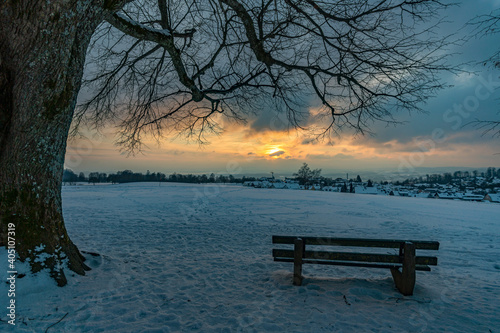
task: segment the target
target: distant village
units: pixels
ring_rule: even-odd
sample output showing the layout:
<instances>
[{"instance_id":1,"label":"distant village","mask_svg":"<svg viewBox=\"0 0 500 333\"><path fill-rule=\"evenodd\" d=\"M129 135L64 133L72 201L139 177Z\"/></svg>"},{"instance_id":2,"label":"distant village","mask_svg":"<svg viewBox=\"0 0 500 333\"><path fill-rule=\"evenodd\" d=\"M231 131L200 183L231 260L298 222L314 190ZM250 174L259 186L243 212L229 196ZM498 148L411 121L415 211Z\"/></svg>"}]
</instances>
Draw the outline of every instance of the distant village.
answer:
<instances>
[{"instance_id":1,"label":"distant village","mask_svg":"<svg viewBox=\"0 0 500 333\"><path fill-rule=\"evenodd\" d=\"M484 201L500 203L500 169L489 167L485 172L471 171L457 171L453 173L435 174L427 175L394 182L375 182L371 180L363 181L359 175L350 179L348 174L343 178L330 178L321 176L321 169L311 169L305 162L293 177L280 178L271 173L271 177L265 177L259 178L242 176L237 178L232 175L213 174L207 175L180 174L176 173L169 175L158 172L144 174L126 170L111 174L92 172L87 176L82 172L78 175L69 169L64 170L63 181L64 185L91 184L101 183L112 184L138 182L167 182L204 184L211 183L223 184L230 183L257 188L285 189L294 190L307 190L363 194L429 198L438 199L472 201Z\"/></svg>"},{"instance_id":2,"label":"distant village","mask_svg":"<svg viewBox=\"0 0 500 333\"><path fill-rule=\"evenodd\" d=\"M349 179L349 177L330 180L320 177L312 179L305 183L296 178L292 178L278 179L274 177L263 177L258 180L244 182L242 185L257 188L269 188L280 189L321 191L375 195L382 195L439 199L452 200L475 201L486 201L496 203L500 203L500 176L494 175L487 177L484 175L464 173L458 172L455 178L451 174L427 176L429 182L424 181L423 176L416 179L409 179L402 182L389 183L389 182L376 183L369 180L364 183L359 175L354 179Z\"/></svg>"}]
</instances>

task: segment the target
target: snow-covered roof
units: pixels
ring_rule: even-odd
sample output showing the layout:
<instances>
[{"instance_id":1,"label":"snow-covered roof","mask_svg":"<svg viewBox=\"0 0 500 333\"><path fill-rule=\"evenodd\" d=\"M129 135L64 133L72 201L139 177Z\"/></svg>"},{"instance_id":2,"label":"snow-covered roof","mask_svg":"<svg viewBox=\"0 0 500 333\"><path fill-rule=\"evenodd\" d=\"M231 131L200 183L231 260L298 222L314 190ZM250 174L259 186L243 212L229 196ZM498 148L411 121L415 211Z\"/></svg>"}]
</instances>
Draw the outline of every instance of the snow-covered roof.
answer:
<instances>
[{"instance_id":1,"label":"snow-covered roof","mask_svg":"<svg viewBox=\"0 0 500 333\"><path fill-rule=\"evenodd\" d=\"M479 201L484 200L485 196L484 195L476 194L466 193L462 196L462 200L475 201Z\"/></svg>"},{"instance_id":2,"label":"snow-covered roof","mask_svg":"<svg viewBox=\"0 0 500 333\"><path fill-rule=\"evenodd\" d=\"M457 193L445 192L447 193L438 193L437 192L436 197L443 199L459 199L463 196L461 194Z\"/></svg>"},{"instance_id":3,"label":"snow-covered roof","mask_svg":"<svg viewBox=\"0 0 500 333\"><path fill-rule=\"evenodd\" d=\"M272 184L273 187L279 189L285 188L285 186L286 184L282 182L276 182Z\"/></svg>"},{"instance_id":4,"label":"snow-covered roof","mask_svg":"<svg viewBox=\"0 0 500 333\"><path fill-rule=\"evenodd\" d=\"M500 194L495 194L491 193L487 195L487 196L491 202L496 202L500 203Z\"/></svg>"},{"instance_id":5,"label":"snow-covered roof","mask_svg":"<svg viewBox=\"0 0 500 333\"><path fill-rule=\"evenodd\" d=\"M379 192L377 188L375 187L357 186L356 185L354 189L356 194L378 194Z\"/></svg>"}]
</instances>

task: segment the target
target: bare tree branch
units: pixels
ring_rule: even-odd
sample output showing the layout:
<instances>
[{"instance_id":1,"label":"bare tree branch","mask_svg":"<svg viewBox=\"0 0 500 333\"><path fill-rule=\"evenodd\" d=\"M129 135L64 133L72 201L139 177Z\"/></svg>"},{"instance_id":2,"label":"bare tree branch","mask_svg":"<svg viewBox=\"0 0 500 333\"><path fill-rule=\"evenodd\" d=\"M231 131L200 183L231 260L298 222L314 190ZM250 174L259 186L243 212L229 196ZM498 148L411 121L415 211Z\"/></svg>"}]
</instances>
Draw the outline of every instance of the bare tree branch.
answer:
<instances>
[{"instance_id":1,"label":"bare tree branch","mask_svg":"<svg viewBox=\"0 0 500 333\"><path fill-rule=\"evenodd\" d=\"M500 121L496 120L482 120L476 119L476 120L469 123L469 124L482 131L482 136L485 136L490 135L494 137L500 138Z\"/></svg>"},{"instance_id":2,"label":"bare tree branch","mask_svg":"<svg viewBox=\"0 0 500 333\"><path fill-rule=\"evenodd\" d=\"M482 38L491 35L495 35L500 33L500 9L497 9L486 15L481 15L468 22L468 25L475 26L475 37ZM500 120L485 120L475 119L475 120L466 124L466 126L470 125L482 131L482 136L490 135L494 137L500 138ZM484 59L479 62L485 66L488 65L493 69L497 68L500 69L500 47L496 52L491 55L488 59ZM500 112L497 112L497 119L500 114Z\"/></svg>"},{"instance_id":3,"label":"bare tree branch","mask_svg":"<svg viewBox=\"0 0 500 333\"><path fill-rule=\"evenodd\" d=\"M97 33L89 58L94 67L89 69L85 84L91 96L80 105L75 123L85 120L97 126L107 121L117 122L120 127L120 144L132 151L138 149L144 134L152 131L158 139L167 133L183 133L203 143L205 133L222 131L218 123L224 116L242 122L250 114L262 111L262 105L267 105L266 112L285 113L291 125L297 128L317 128L317 135L324 136L346 126L361 132L368 130L372 120L395 122L394 114L403 110L418 111L424 101L443 87L437 75L441 71L454 69L445 65L446 47L451 43L448 37L441 38L434 35L439 23L429 23L447 5L435 0L378 1L366 0L344 1L252 0L248 1L226 0L209 0L201 2L192 0L144 0L131 3L107 20L114 27L102 25L102 33ZM313 115L310 110L312 105L318 105Z\"/></svg>"},{"instance_id":4,"label":"bare tree branch","mask_svg":"<svg viewBox=\"0 0 500 333\"><path fill-rule=\"evenodd\" d=\"M497 9L486 15L481 15L471 20L468 24L475 27L475 35L479 38L500 33L500 9ZM495 67L500 68L500 48L487 59L481 61L484 65L489 64Z\"/></svg>"}]
</instances>

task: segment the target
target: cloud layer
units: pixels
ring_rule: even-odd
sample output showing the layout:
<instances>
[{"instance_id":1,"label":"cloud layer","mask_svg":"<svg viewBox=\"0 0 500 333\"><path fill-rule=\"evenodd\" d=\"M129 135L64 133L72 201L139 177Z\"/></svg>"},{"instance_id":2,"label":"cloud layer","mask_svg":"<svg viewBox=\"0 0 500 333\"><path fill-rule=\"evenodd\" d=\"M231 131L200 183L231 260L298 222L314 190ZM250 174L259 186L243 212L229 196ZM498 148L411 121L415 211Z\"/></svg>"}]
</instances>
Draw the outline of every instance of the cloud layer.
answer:
<instances>
[{"instance_id":1,"label":"cloud layer","mask_svg":"<svg viewBox=\"0 0 500 333\"><path fill-rule=\"evenodd\" d=\"M439 92L437 96L422 106L426 113L395 114L396 119L402 124L395 126L380 122L370 124L372 135L362 136L346 131L328 140L318 141L311 133L295 130L288 125L287 115L279 111L271 104L263 105L260 109L249 115L247 125L224 123L224 135L209 137L211 144L205 147L187 143L181 139L163 141L159 148L152 139L144 155L126 158L113 144L113 135L108 135L103 139L69 141L66 166L78 171L113 171L123 169L144 171L148 169L165 172L228 172L228 165L239 164L241 172L248 174L273 171L294 172L304 161L314 168L322 168L324 172L331 170L372 170L377 169L394 170L427 167L500 167L500 139L484 136L469 123L477 119L498 119L500 108L500 72L473 64L488 58L498 47L499 35L482 38L472 38L465 44L452 46L449 51L456 53L452 58L455 63L470 63L465 68L474 72L443 76L443 81L452 86ZM477 14L488 14L494 7L494 1L479 0L475 1L463 1L461 7L452 7L449 12L450 24L443 29L443 33L470 34L471 29L462 26ZM315 105L313 100L308 100L300 118L300 124L307 127L318 125L314 116Z\"/></svg>"}]
</instances>

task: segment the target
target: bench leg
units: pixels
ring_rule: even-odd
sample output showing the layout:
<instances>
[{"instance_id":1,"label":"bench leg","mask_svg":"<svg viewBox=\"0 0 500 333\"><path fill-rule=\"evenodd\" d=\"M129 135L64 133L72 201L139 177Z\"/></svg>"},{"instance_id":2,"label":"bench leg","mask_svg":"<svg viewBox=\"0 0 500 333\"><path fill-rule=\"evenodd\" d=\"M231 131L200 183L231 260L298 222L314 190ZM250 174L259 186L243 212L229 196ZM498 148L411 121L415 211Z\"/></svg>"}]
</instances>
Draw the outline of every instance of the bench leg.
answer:
<instances>
[{"instance_id":1,"label":"bench leg","mask_svg":"<svg viewBox=\"0 0 500 333\"><path fill-rule=\"evenodd\" d=\"M399 269L392 268L391 271L395 284L397 288L403 295L408 296L413 295L416 277L415 264L415 245L408 242L404 244L403 251L404 249L403 256L404 254L402 272L399 271Z\"/></svg>"},{"instance_id":2,"label":"bench leg","mask_svg":"<svg viewBox=\"0 0 500 333\"><path fill-rule=\"evenodd\" d=\"M304 244L303 239L299 238L294 241L294 268L293 285L301 286L302 282L302 261L304 248Z\"/></svg>"}]
</instances>

